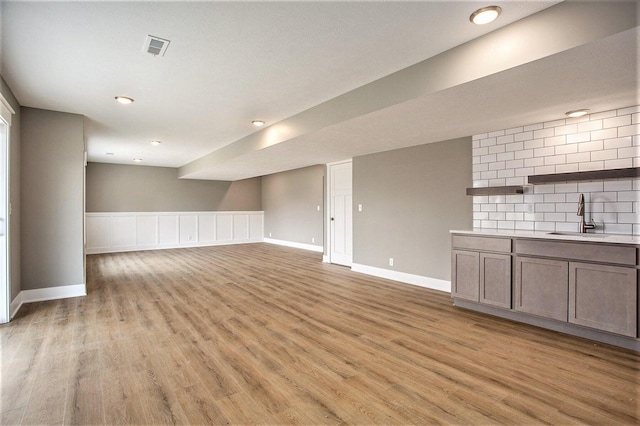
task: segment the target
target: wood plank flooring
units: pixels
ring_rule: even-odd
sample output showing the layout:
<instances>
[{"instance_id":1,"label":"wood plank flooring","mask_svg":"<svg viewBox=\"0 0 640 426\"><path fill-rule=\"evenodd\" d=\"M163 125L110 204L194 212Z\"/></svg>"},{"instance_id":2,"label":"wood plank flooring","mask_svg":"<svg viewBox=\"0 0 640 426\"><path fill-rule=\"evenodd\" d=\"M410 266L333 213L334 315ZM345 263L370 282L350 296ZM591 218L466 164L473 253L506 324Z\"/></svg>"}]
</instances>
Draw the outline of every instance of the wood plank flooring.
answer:
<instances>
[{"instance_id":1,"label":"wood plank flooring","mask_svg":"<svg viewBox=\"0 0 640 426\"><path fill-rule=\"evenodd\" d=\"M253 244L87 256L88 297L26 304L12 323L0 327L1 372L0 385L0 424L526 424L639 424L640 414L640 354L629 351L455 308L447 294L354 273L340 266L322 264L320 254L265 244Z\"/></svg>"}]
</instances>

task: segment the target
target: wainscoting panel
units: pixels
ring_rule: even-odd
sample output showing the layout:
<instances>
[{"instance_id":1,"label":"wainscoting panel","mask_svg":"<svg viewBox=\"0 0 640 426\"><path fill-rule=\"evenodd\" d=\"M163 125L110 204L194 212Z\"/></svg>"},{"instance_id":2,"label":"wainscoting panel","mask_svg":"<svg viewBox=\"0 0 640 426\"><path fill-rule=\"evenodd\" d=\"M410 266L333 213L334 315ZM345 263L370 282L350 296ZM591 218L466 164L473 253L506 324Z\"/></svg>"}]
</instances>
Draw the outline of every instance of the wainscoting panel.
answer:
<instances>
[{"instance_id":1,"label":"wainscoting panel","mask_svg":"<svg viewBox=\"0 0 640 426\"><path fill-rule=\"evenodd\" d=\"M218 214L216 218L216 237L217 241L233 241L233 215L229 214Z\"/></svg>"},{"instance_id":2,"label":"wainscoting panel","mask_svg":"<svg viewBox=\"0 0 640 426\"><path fill-rule=\"evenodd\" d=\"M85 251L89 254L169 248L190 247L263 241L263 233L264 213L260 211L254 212L160 212L86 213L87 246Z\"/></svg>"}]
</instances>

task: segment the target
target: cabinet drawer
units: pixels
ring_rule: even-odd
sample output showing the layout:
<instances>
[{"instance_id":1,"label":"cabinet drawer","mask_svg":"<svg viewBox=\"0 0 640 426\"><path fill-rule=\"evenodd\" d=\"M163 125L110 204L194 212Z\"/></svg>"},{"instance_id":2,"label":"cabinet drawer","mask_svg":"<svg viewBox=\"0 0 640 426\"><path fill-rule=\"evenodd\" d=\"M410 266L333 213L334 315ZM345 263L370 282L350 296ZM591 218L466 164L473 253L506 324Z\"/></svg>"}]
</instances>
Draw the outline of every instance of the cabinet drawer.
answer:
<instances>
[{"instance_id":1,"label":"cabinet drawer","mask_svg":"<svg viewBox=\"0 0 640 426\"><path fill-rule=\"evenodd\" d=\"M509 253L511 252L511 238L499 238L483 237L460 235L452 235L452 247L460 249L494 252Z\"/></svg>"},{"instance_id":2,"label":"cabinet drawer","mask_svg":"<svg viewBox=\"0 0 640 426\"><path fill-rule=\"evenodd\" d=\"M515 250L518 255L526 255L550 257L575 260L618 264L636 266L636 248L628 246L580 243L553 241L545 241L535 240L519 239L515 241Z\"/></svg>"}]
</instances>

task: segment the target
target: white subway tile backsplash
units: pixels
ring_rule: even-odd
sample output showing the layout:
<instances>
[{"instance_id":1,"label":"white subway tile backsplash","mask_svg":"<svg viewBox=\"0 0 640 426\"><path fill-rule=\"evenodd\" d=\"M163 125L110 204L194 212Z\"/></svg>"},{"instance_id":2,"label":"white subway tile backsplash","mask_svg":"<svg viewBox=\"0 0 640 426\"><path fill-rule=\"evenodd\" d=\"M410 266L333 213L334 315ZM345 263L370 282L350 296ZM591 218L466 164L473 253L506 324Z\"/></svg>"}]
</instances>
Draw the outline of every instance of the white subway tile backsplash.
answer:
<instances>
[{"instance_id":1,"label":"white subway tile backsplash","mask_svg":"<svg viewBox=\"0 0 640 426\"><path fill-rule=\"evenodd\" d=\"M509 135L501 136L497 137L497 143L500 144L506 144L514 142L514 135L512 134L507 134Z\"/></svg>"},{"instance_id":2,"label":"white subway tile backsplash","mask_svg":"<svg viewBox=\"0 0 640 426\"><path fill-rule=\"evenodd\" d=\"M510 185L521 186L526 184L525 179L525 177L513 177L511 178L506 178L505 183L506 185Z\"/></svg>"},{"instance_id":3,"label":"white subway tile backsplash","mask_svg":"<svg viewBox=\"0 0 640 426\"><path fill-rule=\"evenodd\" d=\"M487 147L496 145L496 138L494 137L492 138L487 138L480 140L480 146L483 147Z\"/></svg>"},{"instance_id":4,"label":"white subway tile backsplash","mask_svg":"<svg viewBox=\"0 0 640 426\"><path fill-rule=\"evenodd\" d=\"M630 136L625 137L611 139L608 139L604 140L604 149L624 148L633 146L632 145L632 139L633 138Z\"/></svg>"},{"instance_id":5,"label":"white subway tile backsplash","mask_svg":"<svg viewBox=\"0 0 640 426\"><path fill-rule=\"evenodd\" d=\"M544 146L544 139L534 139L532 140L525 140L524 143L524 148L525 150L529 149L540 148Z\"/></svg>"},{"instance_id":6,"label":"white subway tile backsplash","mask_svg":"<svg viewBox=\"0 0 640 426\"><path fill-rule=\"evenodd\" d=\"M556 146L555 149L555 154L569 154L576 153L578 149L578 145L576 144L567 144L565 145Z\"/></svg>"},{"instance_id":7,"label":"white subway tile backsplash","mask_svg":"<svg viewBox=\"0 0 640 426\"><path fill-rule=\"evenodd\" d=\"M587 171L602 170L604 167L604 161L591 161L593 162L579 163L579 171Z\"/></svg>"},{"instance_id":8,"label":"white subway tile backsplash","mask_svg":"<svg viewBox=\"0 0 640 426\"><path fill-rule=\"evenodd\" d=\"M554 136L555 132L553 128L544 128L546 129L536 130L534 132L534 138L536 139Z\"/></svg>"},{"instance_id":9,"label":"white subway tile backsplash","mask_svg":"<svg viewBox=\"0 0 640 426\"><path fill-rule=\"evenodd\" d=\"M640 157L640 147L630 147L626 148L620 148L617 150L617 154L618 158L629 158Z\"/></svg>"},{"instance_id":10,"label":"white subway tile backsplash","mask_svg":"<svg viewBox=\"0 0 640 426\"><path fill-rule=\"evenodd\" d=\"M548 137L544 139L544 143L547 147L549 146L564 145L566 140L566 138L563 134L562 136L558 136Z\"/></svg>"},{"instance_id":11,"label":"white subway tile backsplash","mask_svg":"<svg viewBox=\"0 0 640 426\"><path fill-rule=\"evenodd\" d=\"M522 177L527 177L534 174L535 169L531 167L521 167L523 168L518 168L514 169L515 171L515 176Z\"/></svg>"},{"instance_id":12,"label":"white subway tile backsplash","mask_svg":"<svg viewBox=\"0 0 640 426\"><path fill-rule=\"evenodd\" d=\"M562 119L558 120L547 122L544 123L544 128L547 128L561 126L565 125L566 122L565 119Z\"/></svg>"},{"instance_id":13,"label":"white subway tile backsplash","mask_svg":"<svg viewBox=\"0 0 640 426\"><path fill-rule=\"evenodd\" d=\"M629 114L627 115L619 115L616 117L608 118L603 120L603 128L609 128L616 127L627 126L631 125L631 115Z\"/></svg>"},{"instance_id":14,"label":"white subway tile backsplash","mask_svg":"<svg viewBox=\"0 0 640 426\"><path fill-rule=\"evenodd\" d=\"M566 214L564 213L544 213L544 221L549 222L565 222L566 218Z\"/></svg>"},{"instance_id":15,"label":"white subway tile backsplash","mask_svg":"<svg viewBox=\"0 0 640 426\"><path fill-rule=\"evenodd\" d=\"M503 161L495 161L497 162L489 163L488 162L489 170L501 170L505 169L505 162Z\"/></svg>"},{"instance_id":16,"label":"white subway tile backsplash","mask_svg":"<svg viewBox=\"0 0 640 426\"><path fill-rule=\"evenodd\" d=\"M517 221L515 224L515 229L518 230L524 230L533 231L534 229L534 222L526 221Z\"/></svg>"},{"instance_id":17,"label":"white subway tile backsplash","mask_svg":"<svg viewBox=\"0 0 640 426\"><path fill-rule=\"evenodd\" d=\"M544 196L544 202L547 203L564 203L566 200L566 195L563 193L557 194L559 193L545 193Z\"/></svg>"},{"instance_id":18,"label":"white subway tile backsplash","mask_svg":"<svg viewBox=\"0 0 640 426\"><path fill-rule=\"evenodd\" d=\"M545 165L549 165L564 164L566 163L566 155L554 155L552 156L544 157Z\"/></svg>"},{"instance_id":19,"label":"white subway tile backsplash","mask_svg":"<svg viewBox=\"0 0 640 426\"><path fill-rule=\"evenodd\" d=\"M584 142L579 144L578 149L579 152L587 152L603 150L603 140L593 140L595 141L588 142Z\"/></svg>"},{"instance_id":20,"label":"white subway tile backsplash","mask_svg":"<svg viewBox=\"0 0 640 426\"><path fill-rule=\"evenodd\" d=\"M575 143L579 143L589 141L591 140L591 136L590 132L582 132L584 133L579 133L566 135L566 143L570 144Z\"/></svg>"},{"instance_id":21,"label":"white subway tile backsplash","mask_svg":"<svg viewBox=\"0 0 640 426\"><path fill-rule=\"evenodd\" d=\"M633 213L633 202L605 202L604 205L605 213Z\"/></svg>"},{"instance_id":22,"label":"white subway tile backsplash","mask_svg":"<svg viewBox=\"0 0 640 426\"><path fill-rule=\"evenodd\" d=\"M584 122L578 124L577 127L577 131L574 133L591 132L589 131L599 130L603 128L603 121L601 120L592 120Z\"/></svg>"},{"instance_id":23,"label":"white subway tile backsplash","mask_svg":"<svg viewBox=\"0 0 640 426\"><path fill-rule=\"evenodd\" d=\"M612 181L604 181L603 184L604 191L632 191L633 184L631 180L614 180Z\"/></svg>"},{"instance_id":24,"label":"white subway tile backsplash","mask_svg":"<svg viewBox=\"0 0 640 426\"><path fill-rule=\"evenodd\" d=\"M544 128L544 124L542 123L537 123L525 126L524 126L523 130L526 132L528 131L532 131L542 129Z\"/></svg>"},{"instance_id":25,"label":"white subway tile backsplash","mask_svg":"<svg viewBox=\"0 0 640 426\"><path fill-rule=\"evenodd\" d=\"M472 161L473 187L512 185L525 185L529 175L559 173L640 166L640 105L596 113L581 118L565 119L527 125L473 136ZM640 235L640 179L624 179L608 181L572 182L544 185L526 185L524 194L494 197L473 197L473 226L504 229L577 231L580 219L577 215L578 198L581 193L585 194L587 218L593 217L600 225L597 232L607 232Z\"/></svg>"},{"instance_id":26,"label":"white subway tile backsplash","mask_svg":"<svg viewBox=\"0 0 640 426\"><path fill-rule=\"evenodd\" d=\"M549 166L541 166L535 167L535 173L536 175L541 174L551 174L555 173L555 166L551 165L547 165Z\"/></svg>"},{"instance_id":27,"label":"white subway tile backsplash","mask_svg":"<svg viewBox=\"0 0 640 426\"><path fill-rule=\"evenodd\" d=\"M577 192L577 183L564 183L562 184L556 184L554 185L555 193L572 193Z\"/></svg>"},{"instance_id":28,"label":"white subway tile backsplash","mask_svg":"<svg viewBox=\"0 0 640 426\"><path fill-rule=\"evenodd\" d=\"M508 168L522 168L524 165L524 161L521 159L517 159L519 160L513 160L505 162L505 167Z\"/></svg>"},{"instance_id":29,"label":"white subway tile backsplash","mask_svg":"<svg viewBox=\"0 0 640 426\"><path fill-rule=\"evenodd\" d=\"M581 193L590 192L603 192L604 190L604 185L603 181L598 181L594 182L578 182L578 192L583 192Z\"/></svg>"},{"instance_id":30,"label":"white subway tile backsplash","mask_svg":"<svg viewBox=\"0 0 640 426\"><path fill-rule=\"evenodd\" d=\"M570 164L560 164L556 165L556 173L561 173L578 172L579 168L577 163L574 163Z\"/></svg>"},{"instance_id":31,"label":"white subway tile backsplash","mask_svg":"<svg viewBox=\"0 0 640 426\"><path fill-rule=\"evenodd\" d=\"M497 177L500 178L507 178L514 177L515 175L515 170L513 169L503 169L501 170L497 170Z\"/></svg>"},{"instance_id":32,"label":"white subway tile backsplash","mask_svg":"<svg viewBox=\"0 0 640 426\"><path fill-rule=\"evenodd\" d=\"M618 128L608 128L610 129L605 129L593 131L591 133L591 140L615 138L619 136L618 133ZM627 135L620 135L621 137L624 136L629 136Z\"/></svg>"},{"instance_id":33,"label":"white subway tile backsplash","mask_svg":"<svg viewBox=\"0 0 640 426\"><path fill-rule=\"evenodd\" d=\"M633 167L634 163L634 159L632 158L623 158L625 159L607 160L606 159L604 166L601 168L607 169L611 169L626 168Z\"/></svg>"},{"instance_id":34,"label":"white subway tile backsplash","mask_svg":"<svg viewBox=\"0 0 640 426\"><path fill-rule=\"evenodd\" d=\"M607 111L591 114L590 116L590 120L597 120L612 117L617 116L617 111L615 110L609 110L611 111Z\"/></svg>"},{"instance_id":35,"label":"white subway tile backsplash","mask_svg":"<svg viewBox=\"0 0 640 426\"><path fill-rule=\"evenodd\" d=\"M568 124L564 126L555 127L555 135L565 135L570 134L577 133L577 124Z\"/></svg>"},{"instance_id":36,"label":"white subway tile backsplash","mask_svg":"<svg viewBox=\"0 0 640 426\"><path fill-rule=\"evenodd\" d=\"M618 150L616 149L611 149L609 150L595 151L591 153L591 161L604 160L617 159L618 155Z\"/></svg>"},{"instance_id":37,"label":"white subway tile backsplash","mask_svg":"<svg viewBox=\"0 0 640 426\"><path fill-rule=\"evenodd\" d=\"M534 156L537 157L541 157L555 155L555 148L553 147L543 147L545 148L540 148L534 149Z\"/></svg>"},{"instance_id":38,"label":"white subway tile backsplash","mask_svg":"<svg viewBox=\"0 0 640 426\"><path fill-rule=\"evenodd\" d=\"M555 222L536 222L534 226L536 231L541 231L550 232L555 231Z\"/></svg>"},{"instance_id":39,"label":"white subway tile backsplash","mask_svg":"<svg viewBox=\"0 0 640 426\"><path fill-rule=\"evenodd\" d=\"M515 153L513 152L507 152L503 153L497 154L497 161L506 161L513 160L515 156Z\"/></svg>"}]
</instances>

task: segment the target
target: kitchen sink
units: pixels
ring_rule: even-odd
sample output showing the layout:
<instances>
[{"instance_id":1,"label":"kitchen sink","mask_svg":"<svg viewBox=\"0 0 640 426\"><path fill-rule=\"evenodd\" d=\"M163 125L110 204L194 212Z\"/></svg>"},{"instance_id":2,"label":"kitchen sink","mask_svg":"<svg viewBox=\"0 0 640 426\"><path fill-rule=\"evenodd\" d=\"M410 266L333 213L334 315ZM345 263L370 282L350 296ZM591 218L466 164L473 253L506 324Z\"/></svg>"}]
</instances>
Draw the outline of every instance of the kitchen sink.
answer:
<instances>
[{"instance_id":1,"label":"kitchen sink","mask_svg":"<svg viewBox=\"0 0 640 426\"><path fill-rule=\"evenodd\" d=\"M553 231L555 232L549 232L548 235L556 235L565 236L582 237L601 238L605 238L609 235L603 234L589 233L567 232L559 232Z\"/></svg>"}]
</instances>

